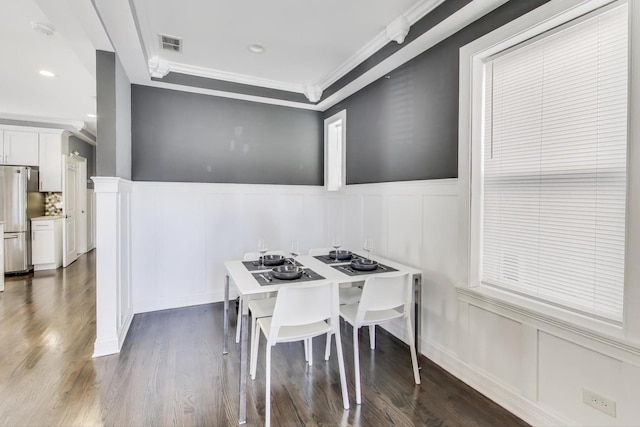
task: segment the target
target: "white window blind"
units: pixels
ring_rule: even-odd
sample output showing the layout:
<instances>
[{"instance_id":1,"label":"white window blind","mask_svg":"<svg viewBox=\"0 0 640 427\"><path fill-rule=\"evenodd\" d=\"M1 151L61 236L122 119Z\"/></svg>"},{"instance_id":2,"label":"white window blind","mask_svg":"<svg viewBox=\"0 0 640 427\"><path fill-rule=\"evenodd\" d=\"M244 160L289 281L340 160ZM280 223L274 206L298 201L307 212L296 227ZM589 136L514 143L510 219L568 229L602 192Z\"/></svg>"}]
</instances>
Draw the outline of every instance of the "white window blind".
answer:
<instances>
[{"instance_id":1,"label":"white window blind","mask_svg":"<svg viewBox=\"0 0 640 427\"><path fill-rule=\"evenodd\" d=\"M485 68L485 101L482 160L482 282L576 310L617 321L622 320L624 278L627 128L628 33L627 4L623 3L595 13L489 59Z\"/></svg>"}]
</instances>

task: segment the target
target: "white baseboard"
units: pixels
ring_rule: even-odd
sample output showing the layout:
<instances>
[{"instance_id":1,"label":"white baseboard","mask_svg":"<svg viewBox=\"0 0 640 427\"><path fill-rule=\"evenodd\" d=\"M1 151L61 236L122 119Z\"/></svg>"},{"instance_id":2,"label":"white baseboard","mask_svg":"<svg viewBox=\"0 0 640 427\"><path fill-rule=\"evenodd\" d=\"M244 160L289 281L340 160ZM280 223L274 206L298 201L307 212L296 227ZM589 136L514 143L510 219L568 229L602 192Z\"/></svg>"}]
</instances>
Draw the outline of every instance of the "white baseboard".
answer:
<instances>
[{"instance_id":1,"label":"white baseboard","mask_svg":"<svg viewBox=\"0 0 640 427\"><path fill-rule=\"evenodd\" d=\"M421 353L447 371L462 381L531 425L542 426L576 425L576 423L548 410L505 386L484 373L460 360L456 355L428 340L421 339Z\"/></svg>"},{"instance_id":2,"label":"white baseboard","mask_svg":"<svg viewBox=\"0 0 640 427\"><path fill-rule=\"evenodd\" d=\"M98 341L94 342L94 352L92 356L93 358L105 356L113 354L119 353L120 349L119 340L118 338L108 340Z\"/></svg>"},{"instance_id":3,"label":"white baseboard","mask_svg":"<svg viewBox=\"0 0 640 427\"><path fill-rule=\"evenodd\" d=\"M189 295L181 296L177 298L169 298L154 300L148 300L135 306L134 307L134 313L136 314L171 309L220 302L224 301L224 291L212 291L201 294ZM236 293L230 291L230 301L236 298Z\"/></svg>"},{"instance_id":4,"label":"white baseboard","mask_svg":"<svg viewBox=\"0 0 640 427\"><path fill-rule=\"evenodd\" d=\"M129 312L121 328L120 329L118 336L118 340L119 350L121 349L127 336L128 332L134 316L133 312Z\"/></svg>"},{"instance_id":5,"label":"white baseboard","mask_svg":"<svg viewBox=\"0 0 640 427\"><path fill-rule=\"evenodd\" d=\"M105 340L100 341L96 340L94 344L94 352L92 356L93 358L119 353L123 345L127 335L129 329L133 319L133 313L130 313L126 318L123 324L118 333L118 337L116 338Z\"/></svg>"}]
</instances>

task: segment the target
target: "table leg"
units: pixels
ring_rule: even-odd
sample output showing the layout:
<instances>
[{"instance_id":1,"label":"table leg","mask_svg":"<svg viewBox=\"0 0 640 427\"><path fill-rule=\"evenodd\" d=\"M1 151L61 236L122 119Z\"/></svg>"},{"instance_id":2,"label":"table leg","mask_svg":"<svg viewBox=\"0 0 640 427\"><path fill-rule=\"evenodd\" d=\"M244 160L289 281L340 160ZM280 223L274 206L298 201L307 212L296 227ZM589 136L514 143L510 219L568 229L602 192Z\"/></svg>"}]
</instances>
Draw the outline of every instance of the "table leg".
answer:
<instances>
[{"instance_id":1,"label":"table leg","mask_svg":"<svg viewBox=\"0 0 640 427\"><path fill-rule=\"evenodd\" d=\"M240 356L240 380L239 419L239 424L243 424L246 423L246 396L247 378L248 374L247 370L248 346L248 311L245 304L242 305L240 313L242 313Z\"/></svg>"},{"instance_id":2,"label":"table leg","mask_svg":"<svg viewBox=\"0 0 640 427\"><path fill-rule=\"evenodd\" d=\"M414 275L414 337L414 341L416 349L416 352L419 356L420 352L421 322L421 275Z\"/></svg>"},{"instance_id":3,"label":"table leg","mask_svg":"<svg viewBox=\"0 0 640 427\"><path fill-rule=\"evenodd\" d=\"M228 354L228 344L227 339L228 333L229 313L228 315L229 307L229 277L230 276L226 275L226 279L224 291L224 310L223 327L224 331L223 346L223 355Z\"/></svg>"}]
</instances>

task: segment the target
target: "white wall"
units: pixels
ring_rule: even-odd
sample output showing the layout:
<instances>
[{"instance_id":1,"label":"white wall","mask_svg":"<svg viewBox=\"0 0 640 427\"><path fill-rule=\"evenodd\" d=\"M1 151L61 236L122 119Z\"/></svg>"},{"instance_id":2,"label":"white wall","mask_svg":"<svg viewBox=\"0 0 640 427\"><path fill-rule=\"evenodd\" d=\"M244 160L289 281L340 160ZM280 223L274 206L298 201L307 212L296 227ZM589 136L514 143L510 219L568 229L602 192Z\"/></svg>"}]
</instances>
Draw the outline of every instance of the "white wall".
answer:
<instances>
[{"instance_id":1,"label":"white wall","mask_svg":"<svg viewBox=\"0 0 640 427\"><path fill-rule=\"evenodd\" d=\"M258 239L265 238L272 249L288 250L292 239L299 240L301 251L305 252L312 247L327 246L326 235L324 191L321 187L223 184L154 183L137 182L133 184L132 223L133 261L133 300L135 313L220 301L224 298L224 261L242 258L244 252L256 252Z\"/></svg>"},{"instance_id":2,"label":"white wall","mask_svg":"<svg viewBox=\"0 0 640 427\"><path fill-rule=\"evenodd\" d=\"M459 239L459 185L456 179L352 186L339 193L326 193L322 188L261 185L153 183L134 182L132 198L132 256L133 304L136 313L223 300L224 260L240 258L245 251L254 251L259 237L268 239L272 248L287 248L291 238L299 239L303 252L312 247L327 246L334 231L342 233L344 247L360 250L364 236L373 237L375 253L418 267L423 271L421 352L472 386L531 423L553 425L640 425L640 416L637 401L640 396L640 350L554 320L490 298L482 298L468 290L461 281ZM616 401L617 417L613 418L581 403L583 387ZM388 329L398 333L397 325L391 324Z\"/></svg>"},{"instance_id":3,"label":"white wall","mask_svg":"<svg viewBox=\"0 0 640 427\"><path fill-rule=\"evenodd\" d=\"M93 357L97 357L119 352L123 344L133 317L132 284L132 263L136 261L132 256L132 223L131 207L132 183L117 177L94 177L96 201L96 244L98 248L96 274L96 338Z\"/></svg>"}]
</instances>

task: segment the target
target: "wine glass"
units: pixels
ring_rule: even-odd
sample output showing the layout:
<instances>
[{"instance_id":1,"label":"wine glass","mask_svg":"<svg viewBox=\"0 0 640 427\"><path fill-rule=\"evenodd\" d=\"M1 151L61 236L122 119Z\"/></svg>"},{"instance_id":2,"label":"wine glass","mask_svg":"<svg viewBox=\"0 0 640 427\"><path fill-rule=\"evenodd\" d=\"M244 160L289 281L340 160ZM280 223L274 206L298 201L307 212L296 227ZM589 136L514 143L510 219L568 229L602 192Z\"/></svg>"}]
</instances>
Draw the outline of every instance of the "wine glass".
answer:
<instances>
[{"instance_id":1,"label":"wine glass","mask_svg":"<svg viewBox=\"0 0 640 427\"><path fill-rule=\"evenodd\" d=\"M338 250L341 246L340 237L339 235L334 235L332 239L332 245L330 245L334 248L335 252L335 262L338 262Z\"/></svg>"},{"instance_id":2,"label":"wine glass","mask_svg":"<svg viewBox=\"0 0 640 427\"><path fill-rule=\"evenodd\" d=\"M369 237L365 239L363 245L363 251L364 249L367 253L367 260L369 260L370 256L370 252L373 248L373 242L371 238Z\"/></svg>"},{"instance_id":3,"label":"wine glass","mask_svg":"<svg viewBox=\"0 0 640 427\"><path fill-rule=\"evenodd\" d=\"M259 239L258 244L257 250L261 255L260 262L261 260L261 267L264 267L264 256L269 249L266 240L262 239Z\"/></svg>"},{"instance_id":4,"label":"wine glass","mask_svg":"<svg viewBox=\"0 0 640 427\"><path fill-rule=\"evenodd\" d=\"M296 264L295 258L300 254L299 245L298 241L294 239L291 243L290 251L289 251L292 257L292 263L294 267Z\"/></svg>"}]
</instances>

